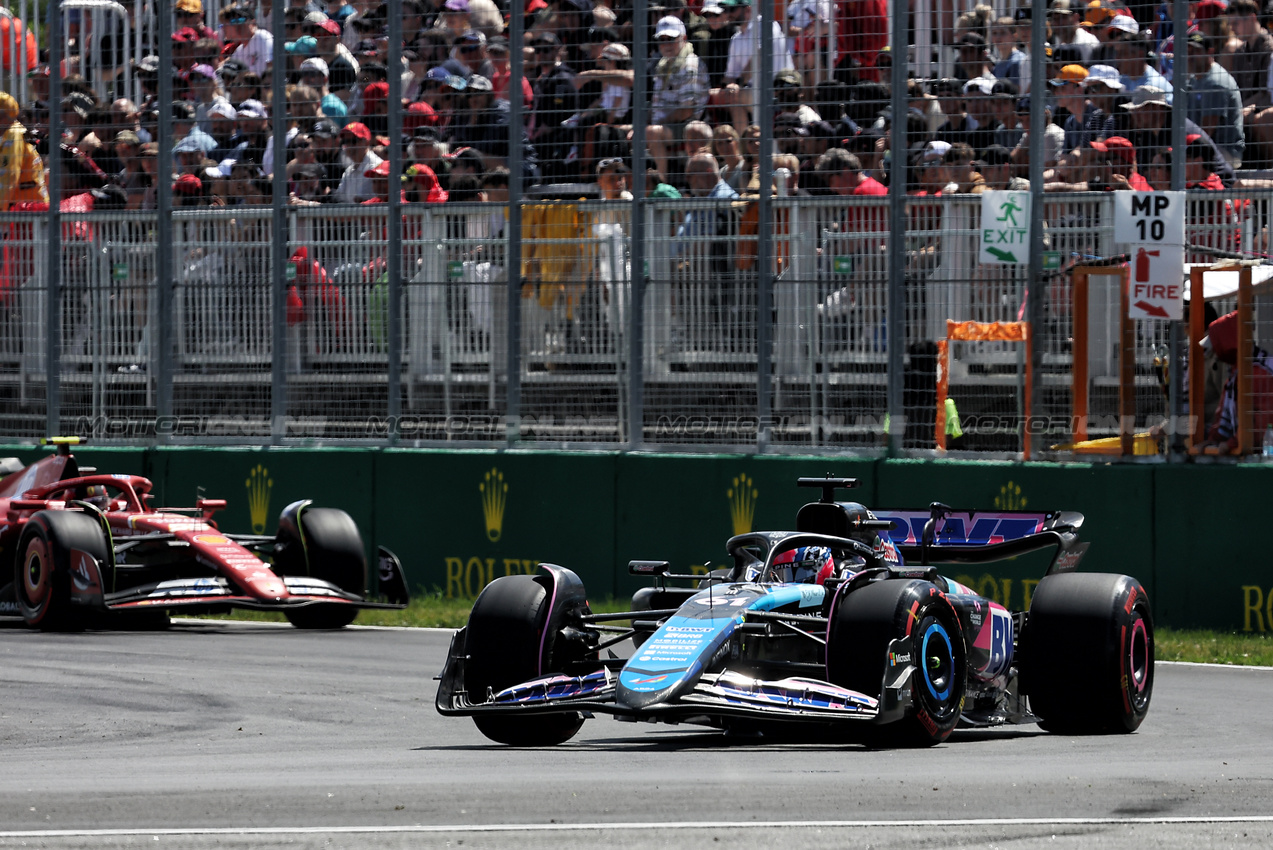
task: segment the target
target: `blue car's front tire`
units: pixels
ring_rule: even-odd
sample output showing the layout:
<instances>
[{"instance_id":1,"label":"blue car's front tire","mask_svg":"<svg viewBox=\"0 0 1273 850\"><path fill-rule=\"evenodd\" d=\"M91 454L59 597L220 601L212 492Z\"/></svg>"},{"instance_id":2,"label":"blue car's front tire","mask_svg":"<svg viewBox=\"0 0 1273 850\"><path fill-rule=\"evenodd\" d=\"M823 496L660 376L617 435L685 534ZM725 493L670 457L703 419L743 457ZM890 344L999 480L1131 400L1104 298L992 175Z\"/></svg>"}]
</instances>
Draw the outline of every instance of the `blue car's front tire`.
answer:
<instances>
[{"instance_id":1,"label":"blue car's front tire","mask_svg":"<svg viewBox=\"0 0 1273 850\"><path fill-rule=\"evenodd\" d=\"M550 595L544 584L552 584L547 576L513 575L498 578L486 587L475 602L466 629L465 685L471 703L480 704L491 694L520 683L555 672L553 631L560 627L558 612L551 611ZM577 733L584 719L576 711L522 717L506 715L476 715L473 720L483 735L496 742L516 746L550 746L565 742Z\"/></svg>"}]
</instances>

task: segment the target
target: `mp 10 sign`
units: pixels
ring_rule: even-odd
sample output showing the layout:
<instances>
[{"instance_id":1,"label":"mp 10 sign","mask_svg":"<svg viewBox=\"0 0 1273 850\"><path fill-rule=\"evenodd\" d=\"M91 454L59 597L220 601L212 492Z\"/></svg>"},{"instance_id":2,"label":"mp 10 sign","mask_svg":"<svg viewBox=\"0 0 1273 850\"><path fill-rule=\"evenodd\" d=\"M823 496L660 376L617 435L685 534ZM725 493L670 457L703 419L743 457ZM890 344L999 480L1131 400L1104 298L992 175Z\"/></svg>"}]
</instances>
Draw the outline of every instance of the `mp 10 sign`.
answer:
<instances>
[{"instance_id":1,"label":"mp 10 sign","mask_svg":"<svg viewBox=\"0 0 1273 850\"><path fill-rule=\"evenodd\" d=\"M1129 301L1129 318L1167 321L1181 320L1183 315L1184 271L1184 228L1186 196L1184 192L1150 192L1120 191L1114 193L1115 212L1114 241L1126 245L1131 261Z\"/></svg>"},{"instance_id":2,"label":"mp 10 sign","mask_svg":"<svg viewBox=\"0 0 1273 850\"><path fill-rule=\"evenodd\" d=\"M1114 239L1115 243L1141 243L1183 245L1186 197L1184 191L1143 192L1131 191L1118 191L1113 193L1115 206Z\"/></svg>"}]
</instances>

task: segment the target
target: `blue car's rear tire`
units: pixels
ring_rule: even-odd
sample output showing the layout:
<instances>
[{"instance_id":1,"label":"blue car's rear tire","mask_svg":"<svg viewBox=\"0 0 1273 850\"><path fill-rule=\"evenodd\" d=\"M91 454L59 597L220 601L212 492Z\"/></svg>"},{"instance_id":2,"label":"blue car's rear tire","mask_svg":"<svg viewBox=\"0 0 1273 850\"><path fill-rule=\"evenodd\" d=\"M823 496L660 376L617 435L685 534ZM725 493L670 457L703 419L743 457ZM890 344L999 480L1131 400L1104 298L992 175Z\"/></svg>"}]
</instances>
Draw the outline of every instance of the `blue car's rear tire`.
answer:
<instances>
[{"instance_id":1,"label":"blue car's rear tire","mask_svg":"<svg viewBox=\"0 0 1273 850\"><path fill-rule=\"evenodd\" d=\"M466 629L465 687L472 703L483 703L489 695L516 684L558 671L553 638L565 611L560 609L553 611L546 585L552 586L548 576L513 575L497 578L484 589L473 606ZM473 717L478 728L490 740L514 746L550 746L562 743L573 737L582 725L583 717L576 712L524 716L490 715Z\"/></svg>"},{"instance_id":2,"label":"blue car's rear tire","mask_svg":"<svg viewBox=\"0 0 1273 850\"><path fill-rule=\"evenodd\" d=\"M1069 573L1045 577L1035 588L1022 638L1021 683L1031 709L1046 730L1068 733L1134 732L1146 716L1152 695L1154 672L1154 633L1149 601L1142 586L1134 578L1115 574Z\"/></svg>"},{"instance_id":3,"label":"blue car's rear tire","mask_svg":"<svg viewBox=\"0 0 1273 850\"><path fill-rule=\"evenodd\" d=\"M913 663L912 703L902 720L888 728L895 743L930 745L945 741L961 717L967 677L965 645L956 614L929 582L891 580L874 582L846 593L831 610L827 649L827 675L830 682L879 699L882 695L885 673L890 663ZM888 657L891 642L909 636L911 660L898 662Z\"/></svg>"}]
</instances>

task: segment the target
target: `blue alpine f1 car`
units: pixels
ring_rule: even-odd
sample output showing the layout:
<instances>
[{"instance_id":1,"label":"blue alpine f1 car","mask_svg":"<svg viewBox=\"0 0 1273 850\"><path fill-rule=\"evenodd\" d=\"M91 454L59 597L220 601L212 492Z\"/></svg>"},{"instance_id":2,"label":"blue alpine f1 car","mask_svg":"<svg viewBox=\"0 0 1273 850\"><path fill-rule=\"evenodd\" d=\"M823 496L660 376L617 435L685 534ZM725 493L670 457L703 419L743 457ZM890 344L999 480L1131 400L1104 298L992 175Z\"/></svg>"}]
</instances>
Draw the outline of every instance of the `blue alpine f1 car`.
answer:
<instances>
[{"instance_id":1,"label":"blue alpine f1 car","mask_svg":"<svg viewBox=\"0 0 1273 850\"><path fill-rule=\"evenodd\" d=\"M901 743L936 744L957 728L1036 722L1051 730L1071 732L1131 732L1138 728L1149 707L1154 677L1154 637L1149 602L1141 585L1130 576L1074 572L1088 545L1077 539L1083 516L1074 512L958 512L936 502L926 510L871 512L859 503L835 501L835 490L857 485L852 478L799 479L799 485L822 488L822 498L799 509L794 530L735 535L726 545L733 564L708 576L675 574L664 561L632 561L630 573L651 576L654 585L637 591L630 612L593 614L575 572L545 563L537 575L500 577L486 587L476 601L467 624L453 638L435 703L442 715L472 716L483 735L509 745L550 745L567 741L597 712L623 720L701 724L729 731L759 732L767 723L874 724L883 738ZM939 574L934 564L985 563L1048 548L1054 554L1025 611L1014 612ZM614 654L621 647L633 648L626 659Z\"/></svg>"}]
</instances>

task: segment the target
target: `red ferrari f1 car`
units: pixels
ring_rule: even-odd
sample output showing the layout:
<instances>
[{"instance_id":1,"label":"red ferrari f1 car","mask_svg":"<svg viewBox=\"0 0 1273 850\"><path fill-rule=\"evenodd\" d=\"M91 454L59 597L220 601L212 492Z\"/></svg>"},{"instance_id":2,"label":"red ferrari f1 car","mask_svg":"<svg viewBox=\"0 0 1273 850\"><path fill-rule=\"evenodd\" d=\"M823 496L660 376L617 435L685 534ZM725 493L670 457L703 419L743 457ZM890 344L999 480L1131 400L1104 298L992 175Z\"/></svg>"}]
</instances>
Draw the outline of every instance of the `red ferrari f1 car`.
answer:
<instances>
[{"instance_id":1,"label":"red ferrari f1 car","mask_svg":"<svg viewBox=\"0 0 1273 850\"><path fill-rule=\"evenodd\" d=\"M54 438L56 453L24 468L16 458L0 458L0 583L0 619L22 619L28 626L51 630L72 630L113 622L166 625L169 613L221 613L234 608L281 611L297 628L330 629L347 626L362 608L405 608L409 594L400 562L387 548L379 548L379 601L367 598L367 561L362 538L353 520L341 510L311 507L307 499L285 507L275 536L220 532L212 518L226 501L200 498L194 508L152 508L152 482L142 476L100 473L79 465L70 448L79 438Z\"/></svg>"}]
</instances>

